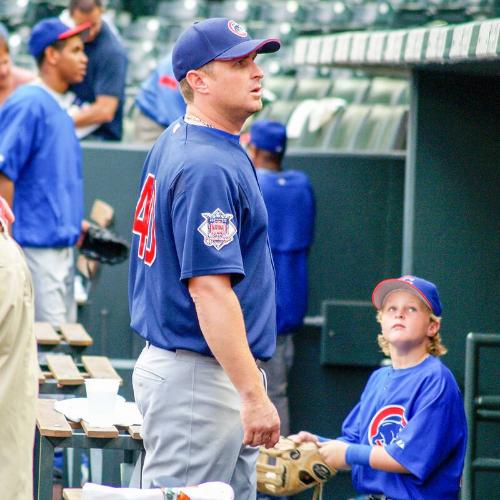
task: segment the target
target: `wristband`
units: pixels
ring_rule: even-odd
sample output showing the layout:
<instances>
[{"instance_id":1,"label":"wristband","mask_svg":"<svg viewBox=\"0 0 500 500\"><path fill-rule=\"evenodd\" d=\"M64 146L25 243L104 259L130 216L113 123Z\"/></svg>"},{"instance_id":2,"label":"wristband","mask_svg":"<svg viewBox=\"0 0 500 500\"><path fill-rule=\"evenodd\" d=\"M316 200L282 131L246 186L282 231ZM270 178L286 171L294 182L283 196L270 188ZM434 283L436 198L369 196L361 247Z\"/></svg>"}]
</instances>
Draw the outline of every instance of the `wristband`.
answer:
<instances>
[{"instance_id":1,"label":"wristband","mask_svg":"<svg viewBox=\"0 0 500 500\"><path fill-rule=\"evenodd\" d=\"M349 465L358 465L369 466L369 462L371 450L371 445L352 444L347 447L345 457L346 463Z\"/></svg>"}]
</instances>

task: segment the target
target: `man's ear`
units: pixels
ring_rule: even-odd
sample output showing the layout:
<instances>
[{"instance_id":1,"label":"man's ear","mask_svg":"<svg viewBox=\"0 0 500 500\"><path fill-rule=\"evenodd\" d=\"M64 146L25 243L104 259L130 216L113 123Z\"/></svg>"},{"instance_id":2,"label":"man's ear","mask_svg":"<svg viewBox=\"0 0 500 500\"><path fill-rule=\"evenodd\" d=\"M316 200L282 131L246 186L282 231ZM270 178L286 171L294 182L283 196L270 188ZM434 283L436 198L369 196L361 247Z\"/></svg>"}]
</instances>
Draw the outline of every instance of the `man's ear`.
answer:
<instances>
[{"instance_id":1,"label":"man's ear","mask_svg":"<svg viewBox=\"0 0 500 500\"><path fill-rule=\"evenodd\" d=\"M190 70L186 75L186 79L191 88L195 91L202 94L208 94L209 91L207 82L208 78L207 74L201 71L197 70Z\"/></svg>"},{"instance_id":2,"label":"man's ear","mask_svg":"<svg viewBox=\"0 0 500 500\"><path fill-rule=\"evenodd\" d=\"M60 53L56 48L52 46L48 46L45 50L44 56L44 60L50 64L51 65L55 65L59 62Z\"/></svg>"}]
</instances>

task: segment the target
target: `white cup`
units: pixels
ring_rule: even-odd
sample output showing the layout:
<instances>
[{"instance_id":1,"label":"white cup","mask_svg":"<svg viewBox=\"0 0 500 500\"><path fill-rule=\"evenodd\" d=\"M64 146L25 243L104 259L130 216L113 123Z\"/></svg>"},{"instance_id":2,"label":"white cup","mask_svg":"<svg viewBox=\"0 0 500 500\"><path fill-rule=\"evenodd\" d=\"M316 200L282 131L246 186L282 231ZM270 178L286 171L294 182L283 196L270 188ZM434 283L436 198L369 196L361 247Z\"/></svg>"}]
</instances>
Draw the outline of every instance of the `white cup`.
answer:
<instances>
[{"instance_id":1,"label":"white cup","mask_svg":"<svg viewBox=\"0 0 500 500\"><path fill-rule=\"evenodd\" d=\"M113 425L113 422L119 384L119 379L86 379L85 383L88 405L88 409L87 420L89 425L99 427L108 427Z\"/></svg>"}]
</instances>

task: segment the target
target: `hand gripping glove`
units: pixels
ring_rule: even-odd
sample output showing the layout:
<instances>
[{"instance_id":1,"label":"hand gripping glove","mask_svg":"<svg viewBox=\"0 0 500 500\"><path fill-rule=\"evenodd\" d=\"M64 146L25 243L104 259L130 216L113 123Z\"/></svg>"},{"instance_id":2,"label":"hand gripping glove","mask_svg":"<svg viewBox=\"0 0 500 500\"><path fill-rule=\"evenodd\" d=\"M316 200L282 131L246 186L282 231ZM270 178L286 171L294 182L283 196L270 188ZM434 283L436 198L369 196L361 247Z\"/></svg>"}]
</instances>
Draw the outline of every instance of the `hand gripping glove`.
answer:
<instances>
[{"instance_id":1,"label":"hand gripping glove","mask_svg":"<svg viewBox=\"0 0 500 500\"><path fill-rule=\"evenodd\" d=\"M81 253L89 259L112 265L120 263L128 257L129 251L129 246L127 242L115 233L107 229L91 224L85 234L83 240L79 249Z\"/></svg>"},{"instance_id":2,"label":"hand gripping glove","mask_svg":"<svg viewBox=\"0 0 500 500\"><path fill-rule=\"evenodd\" d=\"M289 439L281 437L278 443L273 448L267 449L261 445L257 462L257 488L259 492L277 496L285 496L297 494L309 488L315 487L314 499L322 497L323 483L330 479L337 472L326 465L319 453L319 449L315 443L309 442L298 444Z\"/></svg>"}]
</instances>

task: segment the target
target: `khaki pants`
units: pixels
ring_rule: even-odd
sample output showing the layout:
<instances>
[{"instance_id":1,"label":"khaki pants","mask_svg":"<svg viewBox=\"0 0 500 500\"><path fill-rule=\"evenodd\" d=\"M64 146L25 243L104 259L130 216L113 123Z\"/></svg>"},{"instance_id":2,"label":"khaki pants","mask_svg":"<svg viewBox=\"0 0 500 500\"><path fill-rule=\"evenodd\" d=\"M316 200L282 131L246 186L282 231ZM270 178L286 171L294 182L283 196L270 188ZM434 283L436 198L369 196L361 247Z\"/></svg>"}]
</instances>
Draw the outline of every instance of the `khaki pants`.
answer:
<instances>
[{"instance_id":1,"label":"khaki pants","mask_svg":"<svg viewBox=\"0 0 500 500\"><path fill-rule=\"evenodd\" d=\"M34 318L33 293L30 273L20 249L14 241L9 237L0 223L0 477L1 497L11 500L27 500L33 498L32 476L36 402L38 393L36 344L33 327Z\"/></svg>"}]
</instances>

